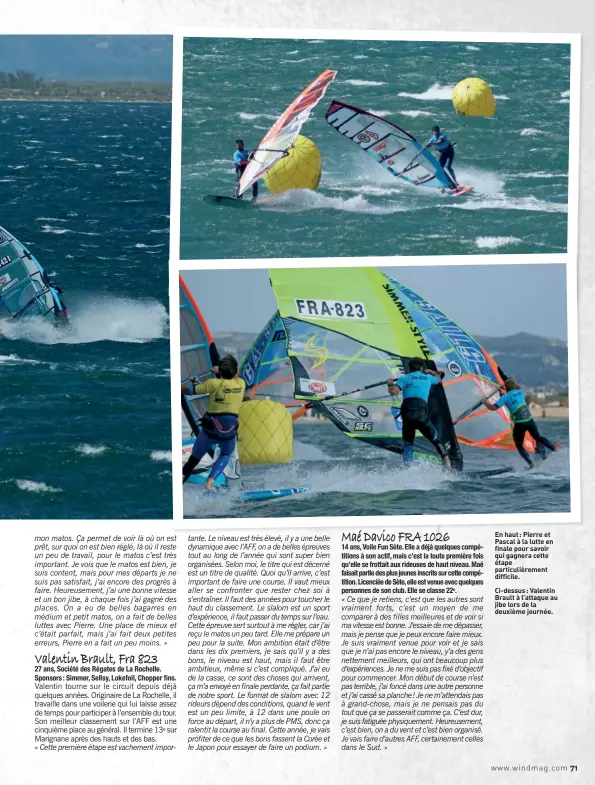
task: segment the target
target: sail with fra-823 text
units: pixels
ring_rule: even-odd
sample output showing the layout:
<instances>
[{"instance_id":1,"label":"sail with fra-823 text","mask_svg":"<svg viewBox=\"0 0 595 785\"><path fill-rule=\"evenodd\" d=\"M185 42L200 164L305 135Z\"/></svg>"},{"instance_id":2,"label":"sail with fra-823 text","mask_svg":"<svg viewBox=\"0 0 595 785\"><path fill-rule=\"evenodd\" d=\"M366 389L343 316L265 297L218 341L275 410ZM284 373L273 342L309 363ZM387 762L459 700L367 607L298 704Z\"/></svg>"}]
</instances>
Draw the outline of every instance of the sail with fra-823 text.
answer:
<instances>
[{"instance_id":1,"label":"sail with fra-823 text","mask_svg":"<svg viewBox=\"0 0 595 785\"><path fill-rule=\"evenodd\" d=\"M397 404L388 390L385 380L407 373L409 360L415 357L424 357L428 367L436 370L431 353L420 331L402 303L396 302L385 276L376 268L325 268L291 269L270 269L270 278L285 331L287 351L294 380L294 398L305 401L331 421L347 436L374 446L398 453L403 453L402 425ZM430 416L455 469L462 469L463 461L443 385L432 386L428 404ZM432 444L420 435L414 443L418 457L441 463Z\"/></svg>"}]
</instances>

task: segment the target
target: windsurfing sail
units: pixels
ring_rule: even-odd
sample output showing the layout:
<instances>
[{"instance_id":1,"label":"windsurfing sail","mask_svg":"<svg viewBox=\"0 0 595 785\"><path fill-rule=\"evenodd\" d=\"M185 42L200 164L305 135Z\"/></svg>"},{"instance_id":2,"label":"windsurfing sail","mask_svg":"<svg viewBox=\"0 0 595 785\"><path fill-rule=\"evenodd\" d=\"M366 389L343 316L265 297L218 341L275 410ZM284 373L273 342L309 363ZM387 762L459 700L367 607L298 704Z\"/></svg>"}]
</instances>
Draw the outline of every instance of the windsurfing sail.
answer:
<instances>
[{"instance_id":1,"label":"windsurfing sail","mask_svg":"<svg viewBox=\"0 0 595 785\"><path fill-rule=\"evenodd\" d=\"M353 142L390 173L414 185L435 188L442 190L453 186L443 168L433 156L410 133L394 124L369 112L341 102L333 100L326 114L326 120L334 129Z\"/></svg>"},{"instance_id":2,"label":"windsurfing sail","mask_svg":"<svg viewBox=\"0 0 595 785\"><path fill-rule=\"evenodd\" d=\"M181 384L192 380L199 383L215 376L212 368L219 364L220 358L216 345L204 318L185 281L179 276L180 339L181 343ZM188 457L194 440L201 430L201 419L207 412L209 401L209 395L182 395L182 409L185 416L186 425L182 449L184 457ZM224 472L216 481L214 485L229 485L229 481L240 481L240 464L236 447ZM208 470L217 453L204 457L197 469L199 473Z\"/></svg>"},{"instance_id":3,"label":"windsurfing sail","mask_svg":"<svg viewBox=\"0 0 595 785\"><path fill-rule=\"evenodd\" d=\"M180 294L181 365L181 384L187 383L191 380L201 383L215 376L211 368L218 365L220 358L210 331L187 285L179 276ZM197 436L200 431L200 421L207 410L209 400L207 395L193 396L182 395L182 406L188 424L193 435Z\"/></svg>"},{"instance_id":4,"label":"windsurfing sail","mask_svg":"<svg viewBox=\"0 0 595 785\"><path fill-rule=\"evenodd\" d=\"M488 352L472 337L442 312L414 291L389 276L384 276L394 296L402 302L423 336L437 369L444 374L444 387L458 442L472 447L515 450L510 418L505 407L493 413L482 404L484 396L495 403L507 377ZM268 397L294 409L294 420L304 412L294 395L291 362L288 355L286 335L282 320L277 312L261 333L244 361L242 374L252 397ZM534 441L528 435L524 443L527 450L534 451ZM324 374L324 362L315 369L319 381ZM393 407L393 417L398 407Z\"/></svg>"},{"instance_id":5,"label":"windsurfing sail","mask_svg":"<svg viewBox=\"0 0 595 785\"><path fill-rule=\"evenodd\" d=\"M238 195L243 194L257 180L279 160L284 157L299 135L302 125L307 121L312 110L322 98L338 72L327 69L320 74L312 83L308 85L290 105L278 118L259 144L252 159L248 164L239 182Z\"/></svg>"},{"instance_id":6,"label":"windsurfing sail","mask_svg":"<svg viewBox=\"0 0 595 785\"><path fill-rule=\"evenodd\" d=\"M270 276L286 335L286 345L294 380L295 399L308 401L348 436L394 452L403 452L402 428L397 405L388 391L385 380L408 372L409 359L420 356L426 359L428 367L435 369L430 350L416 323L381 272L374 268L323 268L291 269L271 269ZM455 469L462 469L463 461L443 385L432 386L428 406L431 419ZM419 435L415 443L416 452L424 458L439 461L434 445Z\"/></svg>"},{"instance_id":7,"label":"windsurfing sail","mask_svg":"<svg viewBox=\"0 0 595 785\"><path fill-rule=\"evenodd\" d=\"M294 380L290 360L288 356L286 333L281 315L277 311L263 329L242 362L240 373L246 384L246 394L253 399L268 399L281 403L291 410L293 420L297 419L305 413L304 402L296 400L294 393Z\"/></svg>"},{"instance_id":8,"label":"windsurfing sail","mask_svg":"<svg viewBox=\"0 0 595 785\"><path fill-rule=\"evenodd\" d=\"M52 284L42 266L25 246L4 228L0 227L0 316L21 319L38 315L54 322L66 320L65 309L57 290Z\"/></svg>"}]
</instances>

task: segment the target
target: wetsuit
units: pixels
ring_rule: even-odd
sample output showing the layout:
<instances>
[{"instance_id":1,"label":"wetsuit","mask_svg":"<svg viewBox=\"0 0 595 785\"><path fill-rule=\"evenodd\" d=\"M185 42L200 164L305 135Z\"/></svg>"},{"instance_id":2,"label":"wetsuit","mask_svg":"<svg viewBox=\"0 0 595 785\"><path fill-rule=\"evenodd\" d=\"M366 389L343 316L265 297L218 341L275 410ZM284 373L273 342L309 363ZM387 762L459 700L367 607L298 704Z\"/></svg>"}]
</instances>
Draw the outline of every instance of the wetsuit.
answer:
<instances>
[{"instance_id":1,"label":"wetsuit","mask_svg":"<svg viewBox=\"0 0 595 785\"><path fill-rule=\"evenodd\" d=\"M235 448L238 424L238 413L245 394L245 380L236 377L232 379L212 378L203 383L194 385L193 390L195 395L209 394L209 408L201 421L202 429L193 446L192 453L183 468L183 480L185 483L203 457L217 446L220 452L211 469L209 477L214 480L219 477L226 467Z\"/></svg>"},{"instance_id":2,"label":"wetsuit","mask_svg":"<svg viewBox=\"0 0 595 785\"><path fill-rule=\"evenodd\" d=\"M454 147L448 138L444 133L441 132L437 135L433 135L429 141L437 150L440 154L439 163L443 168L454 187L458 187L458 183L452 165L455 155Z\"/></svg>"},{"instance_id":3,"label":"wetsuit","mask_svg":"<svg viewBox=\"0 0 595 785\"><path fill-rule=\"evenodd\" d=\"M444 447L439 441L437 430L429 418L428 401L431 387L440 384L440 379L435 376L418 371L402 375L395 380L395 384L402 391L403 399L400 411L403 426L402 431L404 447L403 456L404 464L409 465L413 460L413 446L417 430L433 444L442 460L445 455Z\"/></svg>"},{"instance_id":4,"label":"wetsuit","mask_svg":"<svg viewBox=\"0 0 595 785\"><path fill-rule=\"evenodd\" d=\"M515 389L509 391L501 397L495 404L498 409L505 405L508 409L513 423L513 439L518 452L529 466L533 467L533 461L524 446L524 440L527 432L535 441L537 450L541 457L545 457L545 447L551 451L556 451L556 446L540 434L526 401L524 389Z\"/></svg>"},{"instance_id":5,"label":"wetsuit","mask_svg":"<svg viewBox=\"0 0 595 785\"><path fill-rule=\"evenodd\" d=\"M242 151L236 149L233 156L238 184L249 162L249 155L251 151L244 148ZM252 185L252 198L256 200L258 193L258 181L255 181ZM238 197L242 199L242 196Z\"/></svg>"},{"instance_id":6,"label":"wetsuit","mask_svg":"<svg viewBox=\"0 0 595 785\"><path fill-rule=\"evenodd\" d=\"M63 291L54 281L49 281L48 285L56 291L60 298L60 302L62 306L61 310L56 308L54 312L57 323L66 323L68 320L68 313L66 304L63 298Z\"/></svg>"}]
</instances>

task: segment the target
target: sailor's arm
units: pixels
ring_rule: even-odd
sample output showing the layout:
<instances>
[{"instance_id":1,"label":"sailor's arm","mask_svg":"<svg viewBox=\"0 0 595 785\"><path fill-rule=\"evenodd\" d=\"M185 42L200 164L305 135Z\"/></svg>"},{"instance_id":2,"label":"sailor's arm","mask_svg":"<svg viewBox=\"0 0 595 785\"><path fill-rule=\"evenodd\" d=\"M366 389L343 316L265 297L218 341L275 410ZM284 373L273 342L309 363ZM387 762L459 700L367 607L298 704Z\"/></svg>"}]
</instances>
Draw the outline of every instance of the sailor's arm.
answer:
<instances>
[{"instance_id":1,"label":"sailor's arm","mask_svg":"<svg viewBox=\"0 0 595 785\"><path fill-rule=\"evenodd\" d=\"M402 390L395 384L395 380L392 378L386 379L388 390L390 395L396 396L401 394Z\"/></svg>"},{"instance_id":2,"label":"sailor's arm","mask_svg":"<svg viewBox=\"0 0 595 785\"><path fill-rule=\"evenodd\" d=\"M189 395L196 395L209 394L210 392L208 381L201 383L196 383L192 381L182 384L181 388L182 394Z\"/></svg>"},{"instance_id":3,"label":"sailor's arm","mask_svg":"<svg viewBox=\"0 0 595 785\"><path fill-rule=\"evenodd\" d=\"M497 411L499 407L486 399L487 398L482 398L482 403L491 411Z\"/></svg>"}]
</instances>

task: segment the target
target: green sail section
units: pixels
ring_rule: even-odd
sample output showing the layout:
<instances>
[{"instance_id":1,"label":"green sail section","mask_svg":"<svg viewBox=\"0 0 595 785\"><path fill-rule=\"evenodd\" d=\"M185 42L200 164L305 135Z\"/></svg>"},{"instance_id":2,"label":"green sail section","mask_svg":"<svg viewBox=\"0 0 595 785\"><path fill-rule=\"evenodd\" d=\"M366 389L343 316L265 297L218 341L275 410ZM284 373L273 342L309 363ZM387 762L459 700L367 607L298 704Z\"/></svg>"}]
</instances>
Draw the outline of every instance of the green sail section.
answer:
<instances>
[{"instance_id":1,"label":"green sail section","mask_svg":"<svg viewBox=\"0 0 595 785\"><path fill-rule=\"evenodd\" d=\"M433 368L430 351L415 321L387 279L376 268L338 268L274 269L270 271L270 278L286 333L288 354L291 361L296 399L308 400L347 435L395 452L402 452L403 446L398 402L390 395L384 380L408 372L408 362L413 357L424 357ZM432 388L428 404L432 420L455 466L462 469L462 459L445 394L440 385ZM426 457L437 459L435 447L419 435L416 440L416 451Z\"/></svg>"}]
</instances>

